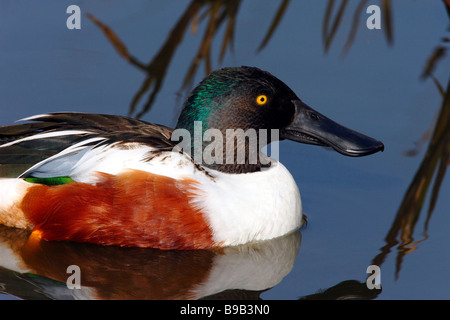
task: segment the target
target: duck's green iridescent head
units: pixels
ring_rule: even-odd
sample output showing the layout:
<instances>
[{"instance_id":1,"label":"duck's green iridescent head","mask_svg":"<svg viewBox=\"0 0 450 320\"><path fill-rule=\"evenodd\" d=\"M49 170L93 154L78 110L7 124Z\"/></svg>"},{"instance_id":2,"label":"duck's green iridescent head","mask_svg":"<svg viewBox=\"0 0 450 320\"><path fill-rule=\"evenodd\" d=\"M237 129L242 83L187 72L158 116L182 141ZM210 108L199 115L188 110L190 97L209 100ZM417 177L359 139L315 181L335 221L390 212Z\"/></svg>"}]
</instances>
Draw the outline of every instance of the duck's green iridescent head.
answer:
<instances>
[{"instance_id":1,"label":"duck's green iridescent head","mask_svg":"<svg viewBox=\"0 0 450 320\"><path fill-rule=\"evenodd\" d=\"M208 129L214 129L225 136L228 130L279 130L279 140L288 139L303 143L328 146L347 156L364 156L384 149L381 142L344 127L336 123L304 104L290 88L276 77L265 71L252 67L235 67L221 69L211 73L194 89L184 104L176 129L184 129L189 132L191 137L202 137ZM260 170L261 164L249 165L248 159L253 151L249 150L247 144L235 145L235 149L244 148L246 156L244 165L239 166L235 163L219 164L205 164L215 169L227 172L251 172ZM209 141L202 141L203 145L201 152L205 151ZM274 142L269 135L265 143ZM226 151L225 147L217 150ZM200 124L201 132L197 132ZM258 148L264 146L258 143Z\"/></svg>"},{"instance_id":2,"label":"duck's green iridescent head","mask_svg":"<svg viewBox=\"0 0 450 320\"><path fill-rule=\"evenodd\" d=\"M177 124L176 128L184 128L192 132L194 121L201 121L203 130L213 128L221 130L226 129L241 129L245 130L249 128L258 129L263 128L267 129L283 127L290 123L295 112L295 107L291 101L299 99L292 90L277 78L268 73L257 68L247 67L239 67L235 68L224 68L213 72L194 89L185 103Z\"/></svg>"}]
</instances>

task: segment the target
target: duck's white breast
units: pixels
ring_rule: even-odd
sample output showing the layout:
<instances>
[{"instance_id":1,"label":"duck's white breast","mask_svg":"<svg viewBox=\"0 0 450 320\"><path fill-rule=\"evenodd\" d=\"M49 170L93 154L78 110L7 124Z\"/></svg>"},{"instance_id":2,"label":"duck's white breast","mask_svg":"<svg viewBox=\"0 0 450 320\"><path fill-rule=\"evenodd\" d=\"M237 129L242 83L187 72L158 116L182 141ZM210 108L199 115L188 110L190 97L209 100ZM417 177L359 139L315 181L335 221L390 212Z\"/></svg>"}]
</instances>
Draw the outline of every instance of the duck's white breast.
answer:
<instances>
[{"instance_id":1,"label":"duck's white breast","mask_svg":"<svg viewBox=\"0 0 450 320\"><path fill-rule=\"evenodd\" d=\"M236 245L254 241L271 239L288 233L299 228L302 221L302 208L299 190L291 174L282 164L273 160L272 166L259 172L242 174L229 174L213 171L215 179L202 181L199 187L200 191L199 198L193 199L206 215L214 236L215 241L223 245Z\"/></svg>"}]
</instances>

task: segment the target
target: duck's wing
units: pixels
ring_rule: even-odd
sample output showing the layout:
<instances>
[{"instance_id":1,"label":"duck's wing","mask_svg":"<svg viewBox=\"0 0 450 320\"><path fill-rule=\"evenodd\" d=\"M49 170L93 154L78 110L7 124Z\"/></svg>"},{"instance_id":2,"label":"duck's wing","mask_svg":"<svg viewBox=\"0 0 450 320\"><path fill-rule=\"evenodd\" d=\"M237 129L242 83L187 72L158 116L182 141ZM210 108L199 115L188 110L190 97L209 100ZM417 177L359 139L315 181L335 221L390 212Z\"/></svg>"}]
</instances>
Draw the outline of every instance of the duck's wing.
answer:
<instances>
[{"instance_id":1,"label":"duck's wing","mask_svg":"<svg viewBox=\"0 0 450 320\"><path fill-rule=\"evenodd\" d=\"M123 157L116 161L127 161L119 150L135 150L125 155L138 157L134 161L140 161L139 157L149 157L148 152L158 152L172 150L175 144L170 139L172 128L153 124L144 121L126 117L113 115L81 113L50 113L30 117L21 120L31 122L20 124L0 127L0 176L7 177L20 177L36 176L47 177L66 176L70 175L84 157L84 162L94 159L98 161L104 158L106 150L115 151ZM93 170L100 165L96 161L97 165L91 162ZM111 152L108 157L115 156ZM87 165L82 168L86 169Z\"/></svg>"}]
</instances>

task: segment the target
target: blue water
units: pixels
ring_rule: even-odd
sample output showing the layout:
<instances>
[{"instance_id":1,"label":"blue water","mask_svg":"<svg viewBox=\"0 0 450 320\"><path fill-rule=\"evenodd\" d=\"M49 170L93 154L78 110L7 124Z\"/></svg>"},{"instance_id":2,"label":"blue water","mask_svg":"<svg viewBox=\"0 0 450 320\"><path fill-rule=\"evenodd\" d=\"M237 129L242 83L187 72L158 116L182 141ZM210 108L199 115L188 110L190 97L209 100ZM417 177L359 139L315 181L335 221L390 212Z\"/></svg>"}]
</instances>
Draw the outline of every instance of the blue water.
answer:
<instances>
[{"instance_id":1,"label":"blue water","mask_svg":"<svg viewBox=\"0 0 450 320\"><path fill-rule=\"evenodd\" d=\"M365 27L366 14L363 10L355 40L347 55L342 54L357 3L349 4L329 51L325 54L322 28L327 1L292 1L270 41L262 51L257 50L271 23L280 2L248 0L241 2L235 26L234 51L227 51L222 62L218 60L225 27L220 28L212 45L212 68L241 65L256 66L269 71L284 81L309 105L337 122L383 141L386 151L364 158L348 158L320 147L283 142L280 147L280 160L291 172L299 186L308 224L301 232L301 245L291 270L272 288L260 294L263 299L297 299L334 286L346 280L355 280L364 284L367 277L366 270L385 244L384 239L392 224L403 197L425 155L428 140L412 158L404 155L433 125L443 100L432 80L421 80L420 76L428 58L445 35L450 20L441 1L392 1L393 43L387 44L384 24L381 30L370 30ZM72 1L1 1L0 9L0 125L6 125L30 115L54 111L76 111L126 115L132 99L147 76L120 57L101 31L83 14L90 13L114 30L133 56L146 65L151 61L188 5L189 1L133 1L125 5L119 1L78 1L82 13L81 30L68 30L66 26L67 8ZM382 291L375 299L449 299L450 259L448 253L450 217L449 180L447 175L443 180L437 202L428 226L428 239L423 234L431 190L427 194L423 209L412 233L414 241L424 240L403 257L400 270L396 266L398 247L394 246L380 267ZM205 20L199 24L197 33L187 31L170 64L161 89L150 111L141 116L143 120L173 126L182 101L181 89L184 77L200 43L206 24ZM433 74L445 89L449 78L450 60L448 56L440 61ZM205 74L204 64L200 64L193 83L200 81ZM141 109L145 101L145 96L136 109Z\"/></svg>"}]
</instances>

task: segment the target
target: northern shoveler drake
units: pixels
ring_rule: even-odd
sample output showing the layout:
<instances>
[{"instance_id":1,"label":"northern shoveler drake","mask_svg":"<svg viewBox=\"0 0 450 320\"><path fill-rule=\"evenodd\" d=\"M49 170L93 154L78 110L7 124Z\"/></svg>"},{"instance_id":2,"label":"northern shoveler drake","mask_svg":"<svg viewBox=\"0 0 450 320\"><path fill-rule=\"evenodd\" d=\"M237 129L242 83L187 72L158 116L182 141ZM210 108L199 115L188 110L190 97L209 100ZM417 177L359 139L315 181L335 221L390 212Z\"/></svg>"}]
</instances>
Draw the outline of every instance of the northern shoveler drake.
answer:
<instances>
[{"instance_id":1,"label":"northern shoveler drake","mask_svg":"<svg viewBox=\"0 0 450 320\"><path fill-rule=\"evenodd\" d=\"M260 149L269 143L285 139L310 144L328 146L345 155L361 157L384 149L381 142L341 126L306 105L288 86L268 72L252 67L237 67L215 70L195 88L185 102L175 129L121 116L79 113L49 113L26 118L27 123L0 127L0 170L9 172L9 177L0 179L0 223L8 226L33 230L32 235L47 240L67 240L107 245L151 247L166 249L201 249L235 245L278 237L298 229L302 223L302 208L299 190L291 174L279 161L263 155ZM252 146L251 130L260 133L269 131L276 134L255 135L256 148ZM231 139L221 139L230 133L243 132L244 136L235 136ZM19 168L21 164L23 170L11 178L11 168Z\"/></svg>"}]
</instances>

